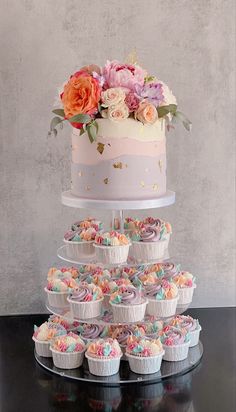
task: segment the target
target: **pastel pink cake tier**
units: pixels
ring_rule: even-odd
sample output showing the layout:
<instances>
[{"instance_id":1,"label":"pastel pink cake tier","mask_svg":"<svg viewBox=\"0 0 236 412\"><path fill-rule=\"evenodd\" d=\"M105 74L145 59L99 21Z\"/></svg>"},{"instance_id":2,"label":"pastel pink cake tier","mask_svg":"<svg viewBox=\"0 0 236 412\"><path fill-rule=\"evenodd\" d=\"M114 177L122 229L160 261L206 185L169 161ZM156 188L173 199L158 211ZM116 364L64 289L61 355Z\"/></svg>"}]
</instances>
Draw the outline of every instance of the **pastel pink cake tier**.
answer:
<instances>
[{"instance_id":1,"label":"pastel pink cake tier","mask_svg":"<svg viewBox=\"0 0 236 412\"><path fill-rule=\"evenodd\" d=\"M73 128L72 139L72 162L71 167L72 185L71 189L73 194L83 198L112 200L127 199L143 199L154 198L163 195L166 191L166 152L165 125L163 120L158 120L154 125L144 125L140 122L130 118L119 122L115 122L107 119L97 119L98 127L97 142L91 143L86 133L80 136L80 131ZM98 142L104 144L104 150L101 155L97 149Z\"/></svg>"}]
</instances>

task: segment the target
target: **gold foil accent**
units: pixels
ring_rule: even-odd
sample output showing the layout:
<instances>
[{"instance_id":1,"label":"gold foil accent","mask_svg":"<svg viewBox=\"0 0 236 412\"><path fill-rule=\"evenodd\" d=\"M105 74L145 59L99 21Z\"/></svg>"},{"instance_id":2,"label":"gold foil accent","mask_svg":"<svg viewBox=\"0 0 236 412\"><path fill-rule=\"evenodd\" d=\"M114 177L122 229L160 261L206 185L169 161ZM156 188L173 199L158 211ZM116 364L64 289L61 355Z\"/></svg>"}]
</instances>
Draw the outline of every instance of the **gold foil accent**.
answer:
<instances>
[{"instance_id":1,"label":"gold foil accent","mask_svg":"<svg viewBox=\"0 0 236 412\"><path fill-rule=\"evenodd\" d=\"M159 165L160 171L162 174L162 169L163 163L161 159L160 159L158 163Z\"/></svg>"},{"instance_id":2,"label":"gold foil accent","mask_svg":"<svg viewBox=\"0 0 236 412\"><path fill-rule=\"evenodd\" d=\"M138 64L137 51L135 47L128 55L126 59L125 58L126 63L131 64L133 65Z\"/></svg>"},{"instance_id":3,"label":"gold foil accent","mask_svg":"<svg viewBox=\"0 0 236 412\"><path fill-rule=\"evenodd\" d=\"M83 174L82 171L79 171L78 174L79 177L82 177Z\"/></svg>"},{"instance_id":4,"label":"gold foil accent","mask_svg":"<svg viewBox=\"0 0 236 412\"><path fill-rule=\"evenodd\" d=\"M116 169L122 169L123 167L123 163L121 162L117 162L113 164L113 167Z\"/></svg>"},{"instance_id":5,"label":"gold foil accent","mask_svg":"<svg viewBox=\"0 0 236 412\"><path fill-rule=\"evenodd\" d=\"M109 179L107 178L105 178L104 181L105 184L108 184Z\"/></svg>"},{"instance_id":6,"label":"gold foil accent","mask_svg":"<svg viewBox=\"0 0 236 412\"><path fill-rule=\"evenodd\" d=\"M90 186L86 186L85 189L86 191L90 191L91 187Z\"/></svg>"},{"instance_id":7,"label":"gold foil accent","mask_svg":"<svg viewBox=\"0 0 236 412\"><path fill-rule=\"evenodd\" d=\"M144 181L140 181L140 185L141 187L145 187L145 185Z\"/></svg>"},{"instance_id":8,"label":"gold foil accent","mask_svg":"<svg viewBox=\"0 0 236 412\"><path fill-rule=\"evenodd\" d=\"M157 191L158 189L158 185L157 184L153 184L153 186L152 187L154 191Z\"/></svg>"}]
</instances>

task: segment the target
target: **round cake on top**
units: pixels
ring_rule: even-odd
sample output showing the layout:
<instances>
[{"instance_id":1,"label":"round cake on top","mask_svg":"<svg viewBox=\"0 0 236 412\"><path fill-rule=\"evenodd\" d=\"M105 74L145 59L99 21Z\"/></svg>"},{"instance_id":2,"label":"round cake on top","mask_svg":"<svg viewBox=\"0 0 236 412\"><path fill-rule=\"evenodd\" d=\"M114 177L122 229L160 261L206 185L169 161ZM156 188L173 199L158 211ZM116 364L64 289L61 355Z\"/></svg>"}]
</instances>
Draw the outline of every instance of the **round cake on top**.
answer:
<instances>
[{"instance_id":1,"label":"round cake on top","mask_svg":"<svg viewBox=\"0 0 236 412\"><path fill-rule=\"evenodd\" d=\"M73 127L72 137L71 190L74 195L84 198L109 200L132 199L148 199L158 197L166 193L166 145L165 130L170 128L172 119L176 118L182 120L185 127L190 129L190 123L183 114L177 110L176 98L166 84L150 74L136 63L121 63L115 60L106 62L104 68L93 65L83 67L71 76L60 94L61 107L52 111L56 114L51 123L50 132L57 133L56 127L67 119Z\"/></svg>"}]
</instances>

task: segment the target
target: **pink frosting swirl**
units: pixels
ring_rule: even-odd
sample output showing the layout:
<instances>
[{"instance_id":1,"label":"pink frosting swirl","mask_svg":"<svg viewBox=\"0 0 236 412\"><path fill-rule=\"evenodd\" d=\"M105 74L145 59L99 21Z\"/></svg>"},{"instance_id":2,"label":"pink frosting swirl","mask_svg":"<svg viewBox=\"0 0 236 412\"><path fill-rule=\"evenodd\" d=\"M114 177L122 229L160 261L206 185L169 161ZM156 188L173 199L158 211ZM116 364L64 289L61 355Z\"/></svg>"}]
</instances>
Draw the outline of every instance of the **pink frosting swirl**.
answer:
<instances>
[{"instance_id":1,"label":"pink frosting swirl","mask_svg":"<svg viewBox=\"0 0 236 412\"><path fill-rule=\"evenodd\" d=\"M171 326L167 325L169 326L164 327L162 331L160 333L161 342L165 345L169 346L178 345L182 344L186 342L190 339L188 335L186 330L181 328L173 327L175 326Z\"/></svg>"},{"instance_id":2,"label":"pink frosting swirl","mask_svg":"<svg viewBox=\"0 0 236 412\"><path fill-rule=\"evenodd\" d=\"M143 303L143 299L141 291L132 286L123 286L119 287L118 291L112 294L110 300L111 303L118 304L130 305Z\"/></svg>"},{"instance_id":3,"label":"pink frosting swirl","mask_svg":"<svg viewBox=\"0 0 236 412\"><path fill-rule=\"evenodd\" d=\"M148 226L140 232L140 241L147 242L155 242L160 240L160 230L156 227L154 227Z\"/></svg>"}]
</instances>

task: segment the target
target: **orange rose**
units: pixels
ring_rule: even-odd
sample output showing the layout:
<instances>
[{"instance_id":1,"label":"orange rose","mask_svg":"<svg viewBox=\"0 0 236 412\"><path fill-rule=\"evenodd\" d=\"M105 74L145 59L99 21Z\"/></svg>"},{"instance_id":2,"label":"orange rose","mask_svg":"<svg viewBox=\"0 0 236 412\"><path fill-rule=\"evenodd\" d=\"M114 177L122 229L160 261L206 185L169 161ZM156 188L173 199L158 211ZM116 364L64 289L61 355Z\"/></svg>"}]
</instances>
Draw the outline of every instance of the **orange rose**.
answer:
<instances>
[{"instance_id":1,"label":"orange rose","mask_svg":"<svg viewBox=\"0 0 236 412\"><path fill-rule=\"evenodd\" d=\"M154 124L158 117L157 111L154 105L146 101L144 101L139 104L138 108L135 112L135 118L145 124Z\"/></svg>"},{"instance_id":2,"label":"orange rose","mask_svg":"<svg viewBox=\"0 0 236 412\"><path fill-rule=\"evenodd\" d=\"M82 71L82 70L73 74L67 84L64 86L64 90L61 96L61 99L64 107L65 117L68 119L72 117L77 114L87 114L92 115L96 113L98 109L98 103L100 99L101 91L98 81L91 76L87 71ZM81 127L81 123L72 123L73 127L79 128Z\"/></svg>"}]
</instances>

